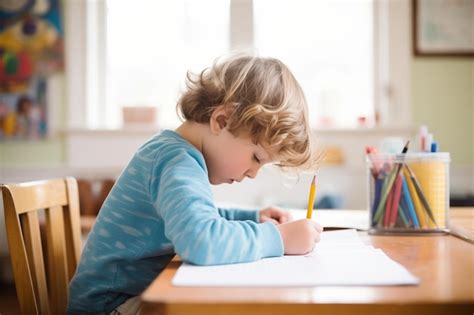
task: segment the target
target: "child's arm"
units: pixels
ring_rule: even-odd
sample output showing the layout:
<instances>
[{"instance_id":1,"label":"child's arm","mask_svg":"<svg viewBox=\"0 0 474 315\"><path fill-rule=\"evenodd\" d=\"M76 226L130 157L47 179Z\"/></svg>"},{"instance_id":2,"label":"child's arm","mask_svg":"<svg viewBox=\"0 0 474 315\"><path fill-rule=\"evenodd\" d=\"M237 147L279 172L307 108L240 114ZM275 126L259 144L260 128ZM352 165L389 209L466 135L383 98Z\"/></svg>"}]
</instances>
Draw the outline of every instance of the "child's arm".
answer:
<instances>
[{"instance_id":1,"label":"child's arm","mask_svg":"<svg viewBox=\"0 0 474 315\"><path fill-rule=\"evenodd\" d=\"M274 206L270 206L260 210L256 209L252 210L247 210L235 208L218 208L219 214L228 220L243 220L241 221L249 220L260 223L270 221L276 224L286 223L292 220L290 212Z\"/></svg>"},{"instance_id":2,"label":"child's arm","mask_svg":"<svg viewBox=\"0 0 474 315\"><path fill-rule=\"evenodd\" d=\"M259 211L258 209L246 210L238 208L223 208L219 207L218 210L220 216L228 220L238 220L242 221L249 220L256 222L259 222Z\"/></svg>"},{"instance_id":3,"label":"child's arm","mask_svg":"<svg viewBox=\"0 0 474 315\"><path fill-rule=\"evenodd\" d=\"M267 257L283 255L283 242L279 231L274 224L269 222L261 224L249 221L230 221L222 218L214 204L212 193L205 168L205 161L196 153L180 149L170 150L163 150L156 160L152 173L149 190L156 210L164 221L165 235L172 243L177 254L185 261L201 265L222 264L252 261Z\"/></svg>"}]
</instances>

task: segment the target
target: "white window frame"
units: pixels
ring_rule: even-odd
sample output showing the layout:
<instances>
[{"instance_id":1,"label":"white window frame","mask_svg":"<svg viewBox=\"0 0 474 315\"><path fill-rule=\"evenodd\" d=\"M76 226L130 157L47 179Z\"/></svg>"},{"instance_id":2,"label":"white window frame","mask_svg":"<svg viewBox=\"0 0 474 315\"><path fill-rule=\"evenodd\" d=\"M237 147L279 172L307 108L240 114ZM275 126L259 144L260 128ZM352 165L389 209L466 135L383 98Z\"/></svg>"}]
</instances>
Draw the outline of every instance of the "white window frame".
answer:
<instances>
[{"instance_id":1,"label":"white window frame","mask_svg":"<svg viewBox=\"0 0 474 315\"><path fill-rule=\"evenodd\" d=\"M64 7L65 53L65 58L67 106L67 128L86 128L86 111L85 107L86 103L86 73L85 69L86 65L86 15L87 1L64 1Z\"/></svg>"},{"instance_id":2,"label":"white window frame","mask_svg":"<svg viewBox=\"0 0 474 315\"><path fill-rule=\"evenodd\" d=\"M383 0L374 0L374 106L381 114L381 126L412 127L413 121L412 115L411 82L412 44L411 37L411 15L412 13L411 0L401 0L397 1Z\"/></svg>"},{"instance_id":3,"label":"white window frame","mask_svg":"<svg viewBox=\"0 0 474 315\"><path fill-rule=\"evenodd\" d=\"M69 129L92 129L100 127L100 122L104 120L107 111L105 99L106 45L105 37L106 31L106 0L64 1L65 23L65 45L66 67L67 104L67 125Z\"/></svg>"},{"instance_id":4,"label":"white window frame","mask_svg":"<svg viewBox=\"0 0 474 315\"><path fill-rule=\"evenodd\" d=\"M105 70L106 42L105 38L106 30L106 0L86 1L65 1L65 39L67 102L67 126L71 129L90 129L103 128L102 123L109 110L105 101ZM374 0L374 105L381 115L380 126L397 127L412 127L411 94L411 62L412 58L411 35L411 11L410 0L391 1L387 0ZM230 45L231 49L253 49L252 0L231 0ZM241 28L237 22L247 21L248 28Z\"/></svg>"}]
</instances>

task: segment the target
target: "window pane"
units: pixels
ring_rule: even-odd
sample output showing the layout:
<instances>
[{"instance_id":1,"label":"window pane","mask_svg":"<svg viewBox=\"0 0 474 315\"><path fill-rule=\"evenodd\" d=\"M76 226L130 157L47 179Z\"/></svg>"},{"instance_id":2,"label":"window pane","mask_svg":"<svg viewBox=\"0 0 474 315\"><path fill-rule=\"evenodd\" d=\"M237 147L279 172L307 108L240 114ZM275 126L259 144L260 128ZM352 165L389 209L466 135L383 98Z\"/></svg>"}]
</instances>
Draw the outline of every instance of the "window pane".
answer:
<instances>
[{"instance_id":1,"label":"window pane","mask_svg":"<svg viewBox=\"0 0 474 315\"><path fill-rule=\"evenodd\" d=\"M176 0L170 1L158 0L108 0L107 5L107 68L106 72L107 100L107 126L117 126L120 122L120 107L125 106L159 106L159 119L161 127L169 127L178 124L175 109L176 101L180 91L184 86L186 70L200 71L211 63L214 58L227 52L229 45L229 1L215 0Z\"/></svg>"},{"instance_id":2,"label":"window pane","mask_svg":"<svg viewBox=\"0 0 474 315\"><path fill-rule=\"evenodd\" d=\"M254 15L255 45L259 54L279 58L289 66L304 89L310 108L311 121L313 125L349 127L355 125L359 116L364 116L373 119L373 14L373 0L254 0Z\"/></svg>"}]
</instances>

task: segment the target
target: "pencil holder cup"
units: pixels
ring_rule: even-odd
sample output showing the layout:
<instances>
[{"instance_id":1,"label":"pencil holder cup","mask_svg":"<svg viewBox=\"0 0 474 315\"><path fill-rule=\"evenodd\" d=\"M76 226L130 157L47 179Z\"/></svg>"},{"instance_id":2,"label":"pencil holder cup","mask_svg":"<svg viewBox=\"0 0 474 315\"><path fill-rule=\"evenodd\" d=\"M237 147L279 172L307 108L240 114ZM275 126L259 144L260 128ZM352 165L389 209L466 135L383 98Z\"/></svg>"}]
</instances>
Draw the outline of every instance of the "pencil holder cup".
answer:
<instances>
[{"instance_id":1,"label":"pencil holder cup","mask_svg":"<svg viewBox=\"0 0 474 315\"><path fill-rule=\"evenodd\" d=\"M369 220L370 224L369 233L373 234L408 233L447 233L449 202L449 172L450 154L445 152L438 153L375 154L367 155L367 166L369 182Z\"/></svg>"}]
</instances>

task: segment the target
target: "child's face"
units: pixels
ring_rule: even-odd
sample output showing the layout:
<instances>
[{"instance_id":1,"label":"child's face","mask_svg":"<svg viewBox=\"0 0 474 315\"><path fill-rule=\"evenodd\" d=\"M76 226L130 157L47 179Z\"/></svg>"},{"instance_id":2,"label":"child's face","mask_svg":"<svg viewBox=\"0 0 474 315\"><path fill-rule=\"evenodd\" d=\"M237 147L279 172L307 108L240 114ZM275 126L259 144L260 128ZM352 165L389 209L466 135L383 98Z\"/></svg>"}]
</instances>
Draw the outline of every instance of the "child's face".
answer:
<instances>
[{"instance_id":1,"label":"child's face","mask_svg":"<svg viewBox=\"0 0 474 315\"><path fill-rule=\"evenodd\" d=\"M215 185L225 183L232 183L236 181L240 182L246 177L254 178L262 165L271 162L271 157L270 152L259 144L253 143L250 137L242 135L236 137L224 128L218 134L213 136L211 141L207 141L203 147L203 154L205 158L209 174L210 183Z\"/></svg>"}]
</instances>

